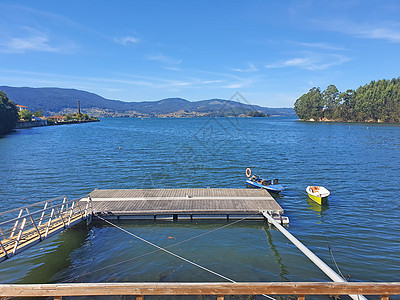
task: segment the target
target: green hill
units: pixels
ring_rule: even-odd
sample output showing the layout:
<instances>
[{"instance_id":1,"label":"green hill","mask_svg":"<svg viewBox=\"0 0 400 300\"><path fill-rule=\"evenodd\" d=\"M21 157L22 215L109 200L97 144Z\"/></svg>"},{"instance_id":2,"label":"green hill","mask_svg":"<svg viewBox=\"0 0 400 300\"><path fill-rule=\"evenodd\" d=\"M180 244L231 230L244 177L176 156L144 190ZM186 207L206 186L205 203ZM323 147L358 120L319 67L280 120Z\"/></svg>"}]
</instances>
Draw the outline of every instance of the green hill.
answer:
<instances>
[{"instance_id":1,"label":"green hill","mask_svg":"<svg viewBox=\"0 0 400 300\"><path fill-rule=\"evenodd\" d=\"M270 108L253 105L249 105L234 101L221 99L212 99L193 102L179 98L170 98L157 101L129 102L106 99L96 94L74 89L52 88L41 88L19 87L0 86L0 90L5 92L9 98L18 104L26 106L32 111L38 110L40 107L45 115L68 113L76 111L78 99L80 102L81 110L93 116L158 116L162 115L173 116L223 116L227 115L236 116L242 114L246 114L250 111L260 111L266 114L273 115L295 115L293 108Z\"/></svg>"}]
</instances>

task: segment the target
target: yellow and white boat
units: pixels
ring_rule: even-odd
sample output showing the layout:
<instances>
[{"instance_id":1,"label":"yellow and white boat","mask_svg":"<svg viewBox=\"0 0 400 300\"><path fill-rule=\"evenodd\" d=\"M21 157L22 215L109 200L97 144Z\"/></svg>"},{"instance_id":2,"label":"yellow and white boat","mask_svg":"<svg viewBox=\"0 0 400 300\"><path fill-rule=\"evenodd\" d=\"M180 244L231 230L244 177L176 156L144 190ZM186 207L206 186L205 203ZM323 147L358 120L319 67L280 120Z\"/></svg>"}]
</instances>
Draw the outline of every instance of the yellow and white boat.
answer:
<instances>
[{"instance_id":1,"label":"yellow and white boat","mask_svg":"<svg viewBox=\"0 0 400 300\"><path fill-rule=\"evenodd\" d=\"M308 186L306 189L306 191L309 197L313 200L320 205L325 204L327 201L327 199L330 194L329 189L328 191L325 187L319 186Z\"/></svg>"}]
</instances>

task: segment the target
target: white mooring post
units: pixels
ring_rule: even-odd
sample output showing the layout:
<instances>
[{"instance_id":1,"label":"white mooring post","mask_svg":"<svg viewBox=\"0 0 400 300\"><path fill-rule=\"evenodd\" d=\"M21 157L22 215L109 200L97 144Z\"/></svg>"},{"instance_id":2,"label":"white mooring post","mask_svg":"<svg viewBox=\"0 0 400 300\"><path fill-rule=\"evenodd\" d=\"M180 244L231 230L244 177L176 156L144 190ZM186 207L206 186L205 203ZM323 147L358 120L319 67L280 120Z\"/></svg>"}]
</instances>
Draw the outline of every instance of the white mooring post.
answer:
<instances>
[{"instance_id":1,"label":"white mooring post","mask_svg":"<svg viewBox=\"0 0 400 300\"><path fill-rule=\"evenodd\" d=\"M330 278L335 282L347 282L335 272L325 263L319 258L303 244L295 237L282 226L277 222L273 218L273 217L268 214L268 212L263 211L262 213L267 220L271 223L280 231L301 251L316 265ZM367 300L367 298L362 295L349 295L352 299L357 300Z\"/></svg>"}]
</instances>

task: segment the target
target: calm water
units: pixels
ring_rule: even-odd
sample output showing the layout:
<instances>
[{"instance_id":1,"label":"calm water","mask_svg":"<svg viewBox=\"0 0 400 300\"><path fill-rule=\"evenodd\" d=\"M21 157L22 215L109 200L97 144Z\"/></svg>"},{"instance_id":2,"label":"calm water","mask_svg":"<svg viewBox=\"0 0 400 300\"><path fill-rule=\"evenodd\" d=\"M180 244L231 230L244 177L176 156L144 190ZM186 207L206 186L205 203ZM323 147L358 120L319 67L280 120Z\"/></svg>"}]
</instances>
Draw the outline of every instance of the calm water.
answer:
<instances>
[{"instance_id":1,"label":"calm water","mask_svg":"<svg viewBox=\"0 0 400 300\"><path fill-rule=\"evenodd\" d=\"M103 119L98 123L20 130L0 139L0 211L61 195L71 198L86 194L95 189L202 187L244 188L244 169L252 165L257 166L261 175L278 177L287 190L277 199L290 219L289 230L337 272L335 261L341 272L352 281L400 281L400 127L395 125L302 123L293 119L276 118L260 119L120 119ZM0 265L0 283L60 282L73 280L79 282L144 281L223 281L219 278L166 254L157 252L148 254L155 249L126 234L99 222L88 229L84 226L76 227L46 241ZM220 229L226 222L143 222L119 223L124 228L163 247L200 235L202 236L170 248L174 252L237 281L328 281L327 277L316 267L279 232L258 221L237 223ZM317 207L306 198L305 187L312 184L326 186L331 192L328 207Z\"/></svg>"}]
</instances>

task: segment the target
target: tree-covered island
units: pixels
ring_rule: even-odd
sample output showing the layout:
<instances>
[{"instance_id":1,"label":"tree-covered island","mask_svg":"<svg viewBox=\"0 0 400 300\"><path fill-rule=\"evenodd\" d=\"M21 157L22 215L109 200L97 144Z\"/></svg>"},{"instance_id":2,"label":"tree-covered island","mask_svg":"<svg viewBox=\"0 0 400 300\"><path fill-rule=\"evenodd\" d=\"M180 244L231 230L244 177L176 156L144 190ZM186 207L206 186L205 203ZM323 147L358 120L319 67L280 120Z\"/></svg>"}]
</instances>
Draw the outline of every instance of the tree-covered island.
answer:
<instances>
[{"instance_id":1,"label":"tree-covered island","mask_svg":"<svg viewBox=\"0 0 400 300\"><path fill-rule=\"evenodd\" d=\"M299 119L311 121L328 121L351 122L400 122L400 77L396 79L372 81L368 84L361 86L356 90L349 89L345 92L339 92L335 85L329 85L325 90L321 92L320 88L314 87L308 92L295 101L294 108Z\"/></svg>"}]
</instances>

